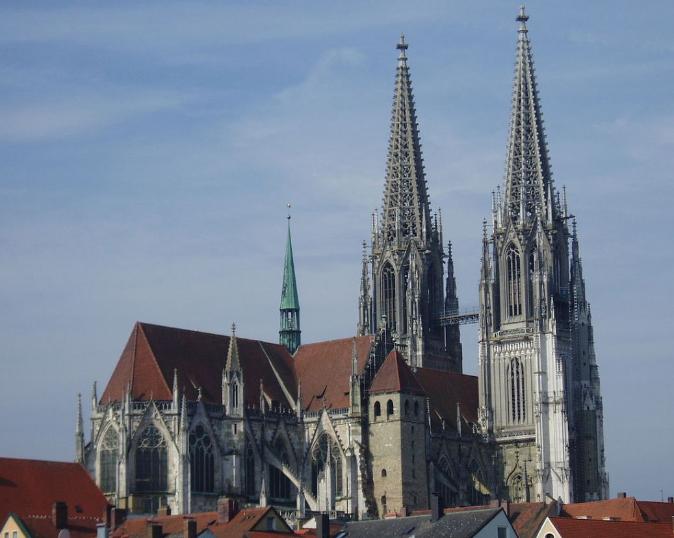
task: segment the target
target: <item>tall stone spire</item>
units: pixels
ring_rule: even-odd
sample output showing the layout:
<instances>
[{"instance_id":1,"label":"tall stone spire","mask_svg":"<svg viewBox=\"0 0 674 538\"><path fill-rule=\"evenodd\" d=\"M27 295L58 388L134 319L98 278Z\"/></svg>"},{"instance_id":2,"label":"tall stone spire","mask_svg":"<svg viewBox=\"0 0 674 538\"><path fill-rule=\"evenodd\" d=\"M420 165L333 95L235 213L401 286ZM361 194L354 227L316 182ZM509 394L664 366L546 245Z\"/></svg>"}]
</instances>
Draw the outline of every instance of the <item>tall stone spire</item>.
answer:
<instances>
[{"instance_id":1,"label":"tall stone spire","mask_svg":"<svg viewBox=\"0 0 674 538\"><path fill-rule=\"evenodd\" d=\"M359 307L358 336L367 335L372 333L372 301L370 291L370 279L369 274L367 248L366 241L363 241L362 268L360 288Z\"/></svg>"},{"instance_id":2,"label":"tall stone spire","mask_svg":"<svg viewBox=\"0 0 674 538\"><path fill-rule=\"evenodd\" d=\"M539 101L532 55L526 24L529 18L522 5L517 20L519 24L515 72L512 99L512 110L506 168L505 213L515 224L526 225L538 215L545 219L552 220L556 209L553 198L553 188L541 108Z\"/></svg>"},{"instance_id":3,"label":"tall stone spire","mask_svg":"<svg viewBox=\"0 0 674 538\"><path fill-rule=\"evenodd\" d=\"M380 228L384 241L388 242L414 237L424 244L430 240L431 222L422 154L409 70L406 54L408 46L402 34L397 47L399 52L391 120L391 128L386 169L386 180L383 209Z\"/></svg>"},{"instance_id":4,"label":"tall stone spire","mask_svg":"<svg viewBox=\"0 0 674 538\"><path fill-rule=\"evenodd\" d=\"M458 326L448 328L441 326L440 319L445 306L444 283L444 255L442 243L442 226L437 218L431 218L420 140L407 56L408 45L402 35L397 45L398 53L386 170L382 216L373 220L372 265L372 304L370 325L373 331L386 328L411 366L429 367L460 372L462 368L461 346ZM454 302L454 293L449 302ZM453 286L453 274L450 279Z\"/></svg>"},{"instance_id":5,"label":"tall stone spire","mask_svg":"<svg viewBox=\"0 0 674 538\"><path fill-rule=\"evenodd\" d=\"M235 323L232 323L231 330L231 335L229 345L228 353L226 362L225 371L240 371L240 365L238 347L236 335L236 327Z\"/></svg>"},{"instance_id":6,"label":"tall stone spire","mask_svg":"<svg viewBox=\"0 0 674 538\"><path fill-rule=\"evenodd\" d=\"M280 332L279 330L280 343L286 346L290 353L294 353L299 346L301 341L300 337L301 333L300 326L300 308L297 289L290 228L290 215L288 215L288 229L285 256L282 288L280 308Z\"/></svg>"},{"instance_id":7,"label":"tall stone spire","mask_svg":"<svg viewBox=\"0 0 674 538\"><path fill-rule=\"evenodd\" d=\"M448 241L447 248L447 272L446 283L445 310L448 312L458 312L459 305L458 300L456 286L456 281L454 273L454 269L452 249L452 245L451 241Z\"/></svg>"},{"instance_id":8,"label":"tall stone spire","mask_svg":"<svg viewBox=\"0 0 674 538\"><path fill-rule=\"evenodd\" d=\"M84 442L83 419L82 409L81 394L78 393L77 398L77 411L76 430L75 434L76 452L76 462L80 463L84 463Z\"/></svg>"}]
</instances>

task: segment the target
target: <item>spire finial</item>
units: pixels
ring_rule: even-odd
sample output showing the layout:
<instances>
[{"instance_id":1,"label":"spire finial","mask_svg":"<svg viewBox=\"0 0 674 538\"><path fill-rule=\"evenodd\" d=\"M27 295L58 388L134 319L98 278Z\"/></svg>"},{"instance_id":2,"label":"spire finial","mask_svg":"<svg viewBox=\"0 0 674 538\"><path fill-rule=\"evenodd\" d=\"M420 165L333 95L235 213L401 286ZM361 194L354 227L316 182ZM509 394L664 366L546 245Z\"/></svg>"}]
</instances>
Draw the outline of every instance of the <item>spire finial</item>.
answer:
<instances>
[{"instance_id":1,"label":"spire finial","mask_svg":"<svg viewBox=\"0 0 674 538\"><path fill-rule=\"evenodd\" d=\"M523 25L529 20L529 16L526 13L525 5L523 3L520 7L520 10L517 18L515 19Z\"/></svg>"},{"instance_id":2,"label":"spire finial","mask_svg":"<svg viewBox=\"0 0 674 538\"><path fill-rule=\"evenodd\" d=\"M401 33L400 39L396 47L400 52L399 55L399 60L405 60L406 58L406 50L408 49L408 45L406 41L405 42L405 37L403 33Z\"/></svg>"},{"instance_id":3,"label":"spire finial","mask_svg":"<svg viewBox=\"0 0 674 538\"><path fill-rule=\"evenodd\" d=\"M236 334L236 323L234 322L232 322L231 328L231 332L232 336L235 336Z\"/></svg>"},{"instance_id":4,"label":"spire finial","mask_svg":"<svg viewBox=\"0 0 674 538\"><path fill-rule=\"evenodd\" d=\"M291 202L287 202L287 207L288 211L287 220L290 221L291 219L291 210L292 206Z\"/></svg>"}]
</instances>

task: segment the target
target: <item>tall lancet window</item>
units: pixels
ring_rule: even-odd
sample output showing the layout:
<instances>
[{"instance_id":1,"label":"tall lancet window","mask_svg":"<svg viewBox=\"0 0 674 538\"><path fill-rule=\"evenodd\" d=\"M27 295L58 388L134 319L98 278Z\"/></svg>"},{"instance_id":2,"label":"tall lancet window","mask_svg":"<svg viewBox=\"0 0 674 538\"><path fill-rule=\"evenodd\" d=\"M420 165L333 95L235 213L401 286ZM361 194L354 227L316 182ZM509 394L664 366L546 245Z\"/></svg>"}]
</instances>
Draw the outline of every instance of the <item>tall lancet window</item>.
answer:
<instances>
[{"instance_id":1,"label":"tall lancet window","mask_svg":"<svg viewBox=\"0 0 674 538\"><path fill-rule=\"evenodd\" d=\"M233 409L237 409L239 404L239 390L238 383L236 383L232 386L231 397L231 406Z\"/></svg>"},{"instance_id":2,"label":"tall lancet window","mask_svg":"<svg viewBox=\"0 0 674 538\"><path fill-rule=\"evenodd\" d=\"M392 266L387 262L382 269L382 287L383 309L382 314L386 316L386 325L389 329L394 330L396 329L396 292L395 273Z\"/></svg>"},{"instance_id":3,"label":"tall lancet window","mask_svg":"<svg viewBox=\"0 0 674 538\"><path fill-rule=\"evenodd\" d=\"M525 422L526 418L526 407L525 384L524 371L522 363L517 357L510 361L510 381L511 419L512 423L517 424Z\"/></svg>"},{"instance_id":4,"label":"tall lancet window","mask_svg":"<svg viewBox=\"0 0 674 538\"><path fill-rule=\"evenodd\" d=\"M522 314L521 284L521 262L519 250L512 244L508 248L506 260L507 270L507 294L508 310L509 316L518 316Z\"/></svg>"},{"instance_id":5,"label":"tall lancet window","mask_svg":"<svg viewBox=\"0 0 674 538\"><path fill-rule=\"evenodd\" d=\"M116 493L118 450L118 439L116 430L110 426L105 433L99 450L100 456L100 474L99 485L101 490L105 493Z\"/></svg>"},{"instance_id":6,"label":"tall lancet window","mask_svg":"<svg viewBox=\"0 0 674 538\"><path fill-rule=\"evenodd\" d=\"M214 491L214 465L213 444L210 437L202 425L198 425L189 437L190 449L190 466L191 486L192 492L211 493Z\"/></svg>"},{"instance_id":7,"label":"tall lancet window","mask_svg":"<svg viewBox=\"0 0 674 538\"><path fill-rule=\"evenodd\" d=\"M148 426L142 433L137 445L135 456L136 486L136 491L143 492L162 492L167 491L167 476L168 472L167 461L167 447L165 439L159 430L154 426Z\"/></svg>"}]
</instances>

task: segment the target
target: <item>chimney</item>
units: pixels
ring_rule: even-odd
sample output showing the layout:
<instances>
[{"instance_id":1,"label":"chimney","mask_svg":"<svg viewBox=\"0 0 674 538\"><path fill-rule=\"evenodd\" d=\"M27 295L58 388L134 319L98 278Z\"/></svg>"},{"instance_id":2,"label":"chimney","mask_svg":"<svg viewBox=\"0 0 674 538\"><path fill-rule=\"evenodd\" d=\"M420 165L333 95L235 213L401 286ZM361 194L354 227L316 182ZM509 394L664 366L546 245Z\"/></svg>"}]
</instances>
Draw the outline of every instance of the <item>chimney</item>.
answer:
<instances>
[{"instance_id":1,"label":"chimney","mask_svg":"<svg viewBox=\"0 0 674 538\"><path fill-rule=\"evenodd\" d=\"M195 519L189 518L185 518L183 522L183 538L196 538L197 532L197 523Z\"/></svg>"},{"instance_id":2,"label":"chimney","mask_svg":"<svg viewBox=\"0 0 674 538\"><path fill-rule=\"evenodd\" d=\"M169 516L171 515L171 511L170 506L166 505L162 506L158 509L157 514L159 516Z\"/></svg>"},{"instance_id":3,"label":"chimney","mask_svg":"<svg viewBox=\"0 0 674 538\"><path fill-rule=\"evenodd\" d=\"M62 501L57 501L53 503L52 512L52 522L54 526L57 530L66 529L68 525L68 513L67 504Z\"/></svg>"},{"instance_id":4,"label":"chimney","mask_svg":"<svg viewBox=\"0 0 674 538\"><path fill-rule=\"evenodd\" d=\"M625 499L627 497L627 493L623 491L624 492L618 492L617 497L617 498L621 499Z\"/></svg>"},{"instance_id":5,"label":"chimney","mask_svg":"<svg viewBox=\"0 0 674 538\"><path fill-rule=\"evenodd\" d=\"M106 523L98 523L96 526L96 538L109 538L109 529Z\"/></svg>"},{"instance_id":6,"label":"chimney","mask_svg":"<svg viewBox=\"0 0 674 538\"><path fill-rule=\"evenodd\" d=\"M327 513L321 513L316 515L316 534L317 538L329 538L329 531L330 527L329 522L329 518Z\"/></svg>"},{"instance_id":7,"label":"chimney","mask_svg":"<svg viewBox=\"0 0 674 538\"><path fill-rule=\"evenodd\" d=\"M110 520L110 530L113 531L123 525L126 520L127 514L127 510L114 507L111 511Z\"/></svg>"},{"instance_id":8,"label":"chimney","mask_svg":"<svg viewBox=\"0 0 674 538\"><path fill-rule=\"evenodd\" d=\"M433 493L430 500L431 510L431 521L434 522L439 520L441 516L442 511L440 505L440 499L438 493Z\"/></svg>"},{"instance_id":9,"label":"chimney","mask_svg":"<svg viewBox=\"0 0 674 538\"><path fill-rule=\"evenodd\" d=\"M235 517L239 510L237 501L235 499L224 497L218 499L217 503L218 523L226 523L230 521Z\"/></svg>"},{"instance_id":10,"label":"chimney","mask_svg":"<svg viewBox=\"0 0 674 538\"><path fill-rule=\"evenodd\" d=\"M667 498L667 502L670 503L674 503L674 497L671 497L671 496Z\"/></svg>"},{"instance_id":11,"label":"chimney","mask_svg":"<svg viewBox=\"0 0 674 538\"><path fill-rule=\"evenodd\" d=\"M150 521L147 525L146 529L146 533L147 538L162 538L162 524L154 523Z\"/></svg>"}]
</instances>

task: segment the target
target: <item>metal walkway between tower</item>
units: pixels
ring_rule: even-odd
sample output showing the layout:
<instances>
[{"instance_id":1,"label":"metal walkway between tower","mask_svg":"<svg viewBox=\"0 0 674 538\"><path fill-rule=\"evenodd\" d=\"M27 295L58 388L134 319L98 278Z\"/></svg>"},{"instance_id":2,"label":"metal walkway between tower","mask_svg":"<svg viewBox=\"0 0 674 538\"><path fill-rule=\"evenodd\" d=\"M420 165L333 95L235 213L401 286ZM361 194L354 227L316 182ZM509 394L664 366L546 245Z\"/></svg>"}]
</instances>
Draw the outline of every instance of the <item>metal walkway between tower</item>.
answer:
<instances>
[{"instance_id":1,"label":"metal walkway between tower","mask_svg":"<svg viewBox=\"0 0 674 538\"><path fill-rule=\"evenodd\" d=\"M479 319L479 309L476 307L467 309L444 311L434 319L435 323L441 326L456 325L461 325L478 323Z\"/></svg>"}]
</instances>

